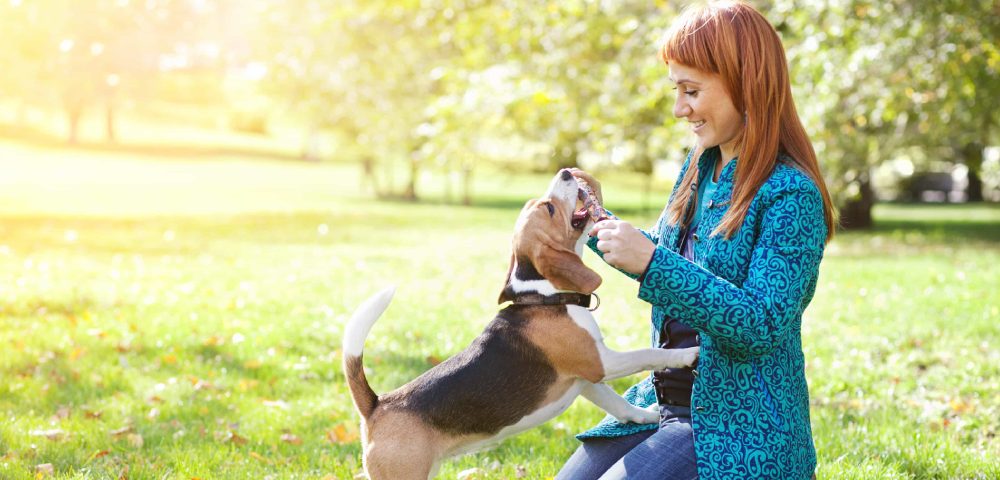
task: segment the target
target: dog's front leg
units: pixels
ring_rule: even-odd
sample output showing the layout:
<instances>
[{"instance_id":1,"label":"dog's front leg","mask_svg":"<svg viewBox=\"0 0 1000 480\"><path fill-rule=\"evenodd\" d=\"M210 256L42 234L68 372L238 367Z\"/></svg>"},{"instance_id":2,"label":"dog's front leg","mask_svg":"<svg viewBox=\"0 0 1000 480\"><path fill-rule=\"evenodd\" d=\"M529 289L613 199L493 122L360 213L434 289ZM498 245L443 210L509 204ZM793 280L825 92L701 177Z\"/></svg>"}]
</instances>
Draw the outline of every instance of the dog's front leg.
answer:
<instances>
[{"instance_id":1,"label":"dog's front leg","mask_svg":"<svg viewBox=\"0 0 1000 480\"><path fill-rule=\"evenodd\" d=\"M606 348L601 349L600 354L604 369L605 375L602 381L608 381L644 371L655 370L661 370L665 368L676 368L690 366L697 360L699 347L693 347L682 349L671 349L649 348L625 352L617 352Z\"/></svg>"},{"instance_id":2,"label":"dog's front leg","mask_svg":"<svg viewBox=\"0 0 1000 480\"><path fill-rule=\"evenodd\" d=\"M659 415L658 410L654 410L656 403L649 409L643 409L630 404L620 396L610 387L604 383L593 384L588 382L580 392L583 396L614 417L619 423L655 423L659 421Z\"/></svg>"}]
</instances>

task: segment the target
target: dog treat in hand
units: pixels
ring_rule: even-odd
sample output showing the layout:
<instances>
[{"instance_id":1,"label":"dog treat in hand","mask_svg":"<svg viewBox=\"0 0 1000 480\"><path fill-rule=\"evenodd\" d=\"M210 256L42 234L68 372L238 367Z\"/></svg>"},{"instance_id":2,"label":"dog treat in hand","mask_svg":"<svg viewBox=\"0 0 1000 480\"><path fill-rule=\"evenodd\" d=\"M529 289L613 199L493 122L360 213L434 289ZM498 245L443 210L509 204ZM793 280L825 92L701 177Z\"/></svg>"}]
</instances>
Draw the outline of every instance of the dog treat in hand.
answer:
<instances>
[{"instance_id":1,"label":"dog treat in hand","mask_svg":"<svg viewBox=\"0 0 1000 480\"><path fill-rule=\"evenodd\" d=\"M576 176L575 178L580 188L579 195L579 199L583 204L583 208L576 213L580 214L584 213L596 222L610 218L598 199L596 193L586 181Z\"/></svg>"}]
</instances>

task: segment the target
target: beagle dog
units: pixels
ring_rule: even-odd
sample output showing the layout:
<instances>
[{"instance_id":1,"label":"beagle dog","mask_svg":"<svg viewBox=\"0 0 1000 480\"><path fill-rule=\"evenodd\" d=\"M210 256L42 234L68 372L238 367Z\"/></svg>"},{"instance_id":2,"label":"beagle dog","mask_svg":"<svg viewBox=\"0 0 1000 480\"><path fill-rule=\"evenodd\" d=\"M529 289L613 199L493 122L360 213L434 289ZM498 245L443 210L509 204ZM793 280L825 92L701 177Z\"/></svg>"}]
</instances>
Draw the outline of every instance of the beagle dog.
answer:
<instances>
[{"instance_id":1,"label":"beagle dog","mask_svg":"<svg viewBox=\"0 0 1000 480\"><path fill-rule=\"evenodd\" d=\"M371 480L427 479L434 476L442 459L488 448L505 438L545 422L565 411L580 394L622 422L657 423L658 411L633 407L603 382L643 371L688 366L697 360L698 348L671 350L648 348L622 353L605 347L597 322L587 306L602 278L581 261L581 254L594 220L579 204L584 191L567 169L557 173L544 197L527 201L516 222L509 270L499 303L510 301L467 348L394 391L379 395L371 389L363 369L362 350L368 332L390 303L394 288L385 289L364 302L350 318L343 340L343 369L356 407L362 417L361 432L364 468Z\"/></svg>"}]
</instances>

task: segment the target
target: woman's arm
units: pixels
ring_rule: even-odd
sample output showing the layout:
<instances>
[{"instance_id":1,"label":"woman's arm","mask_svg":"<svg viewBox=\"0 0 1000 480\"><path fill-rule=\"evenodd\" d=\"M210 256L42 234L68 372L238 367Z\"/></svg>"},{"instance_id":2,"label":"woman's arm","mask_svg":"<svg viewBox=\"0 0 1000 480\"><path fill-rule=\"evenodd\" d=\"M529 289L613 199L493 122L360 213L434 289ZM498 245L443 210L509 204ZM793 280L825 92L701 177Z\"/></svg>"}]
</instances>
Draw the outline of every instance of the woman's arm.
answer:
<instances>
[{"instance_id":1,"label":"woman's arm","mask_svg":"<svg viewBox=\"0 0 1000 480\"><path fill-rule=\"evenodd\" d=\"M656 248L640 287L639 297L649 303L663 307L667 315L674 316L698 331L711 336L720 346L749 355L763 355L773 350L800 321L801 313L813 295L826 236L822 197L816 187L809 182L809 188L781 192L767 208L762 219L760 236L752 253L748 276L742 287L738 287L662 246Z\"/></svg>"}]
</instances>

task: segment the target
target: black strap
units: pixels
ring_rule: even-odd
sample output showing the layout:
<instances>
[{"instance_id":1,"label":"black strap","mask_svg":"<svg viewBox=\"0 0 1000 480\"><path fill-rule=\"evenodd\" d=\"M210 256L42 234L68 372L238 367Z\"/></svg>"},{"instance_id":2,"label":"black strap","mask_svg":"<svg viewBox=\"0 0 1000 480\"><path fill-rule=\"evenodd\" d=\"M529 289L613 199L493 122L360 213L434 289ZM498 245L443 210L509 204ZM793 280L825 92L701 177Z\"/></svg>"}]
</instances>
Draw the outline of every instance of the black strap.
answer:
<instances>
[{"instance_id":1,"label":"black strap","mask_svg":"<svg viewBox=\"0 0 1000 480\"><path fill-rule=\"evenodd\" d=\"M591 302L591 296L597 297L597 294L567 293L559 293L548 295L544 295L537 293L523 293L514 295L512 302L516 305L577 305L586 308L590 308ZM599 296L597 305L600 305Z\"/></svg>"}]
</instances>

